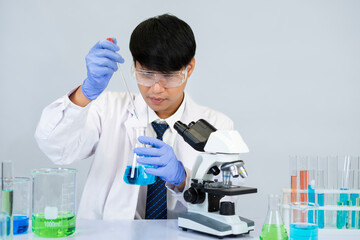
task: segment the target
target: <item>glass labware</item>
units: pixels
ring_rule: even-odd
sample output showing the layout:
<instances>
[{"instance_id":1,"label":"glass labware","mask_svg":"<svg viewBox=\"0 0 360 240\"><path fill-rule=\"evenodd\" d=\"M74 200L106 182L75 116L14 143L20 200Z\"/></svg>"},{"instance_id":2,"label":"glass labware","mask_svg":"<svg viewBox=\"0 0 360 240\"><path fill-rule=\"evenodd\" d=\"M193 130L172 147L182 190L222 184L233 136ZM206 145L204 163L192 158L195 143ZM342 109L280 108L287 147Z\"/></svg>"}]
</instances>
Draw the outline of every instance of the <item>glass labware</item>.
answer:
<instances>
[{"instance_id":1,"label":"glass labware","mask_svg":"<svg viewBox=\"0 0 360 240\"><path fill-rule=\"evenodd\" d=\"M287 240L288 238L287 232L281 216L280 209L280 195L270 194L269 197L268 210L266 218L264 224L263 224L261 233L260 238L262 240Z\"/></svg>"},{"instance_id":2,"label":"glass labware","mask_svg":"<svg viewBox=\"0 0 360 240\"><path fill-rule=\"evenodd\" d=\"M136 160L140 157L145 157L143 156L138 156L138 155L134 153L131 159L129 159L125 172L124 176L124 180L127 184L144 185L149 185L155 183L156 179L156 176L149 174L148 175L145 171L146 168L154 167L150 165L146 165L138 164ZM141 147L146 147L146 145L141 143L138 141L138 137L143 136L145 136L145 128L143 127L137 127L139 128L134 128L135 133L135 137L134 141L135 145L134 148Z\"/></svg>"},{"instance_id":3,"label":"glass labware","mask_svg":"<svg viewBox=\"0 0 360 240\"><path fill-rule=\"evenodd\" d=\"M0 211L0 239L6 239L6 238L8 234L7 228L10 218L7 212L3 211Z\"/></svg>"},{"instance_id":4,"label":"glass labware","mask_svg":"<svg viewBox=\"0 0 360 240\"><path fill-rule=\"evenodd\" d=\"M49 168L45 169L32 170L31 174L33 181L32 221L32 230L35 235L42 237L53 238L69 236L75 232L76 222L75 210L76 196L76 176L77 170L64 168Z\"/></svg>"},{"instance_id":5,"label":"glass labware","mask_svg":"<svg viewBox=\"0 0 360 240\"><path fill-rule=\"evenodd\" d=\"M14 235L26 233L28 230L30 213L31 195L31 179L27 177L14 177L13 180L13 212L12 210L13 216L13 233Z\"/></svg>"},{"instance_id":6,"label":"glass labware","mask_svg":"<svg viewBox=\"0 0 360 240\"><path fill-rule=\"evenodd\" d=\"M314 203L306 202L296 202L290 204L290 240L318 240L318 205Z\"/></svg>"}]
</instances>

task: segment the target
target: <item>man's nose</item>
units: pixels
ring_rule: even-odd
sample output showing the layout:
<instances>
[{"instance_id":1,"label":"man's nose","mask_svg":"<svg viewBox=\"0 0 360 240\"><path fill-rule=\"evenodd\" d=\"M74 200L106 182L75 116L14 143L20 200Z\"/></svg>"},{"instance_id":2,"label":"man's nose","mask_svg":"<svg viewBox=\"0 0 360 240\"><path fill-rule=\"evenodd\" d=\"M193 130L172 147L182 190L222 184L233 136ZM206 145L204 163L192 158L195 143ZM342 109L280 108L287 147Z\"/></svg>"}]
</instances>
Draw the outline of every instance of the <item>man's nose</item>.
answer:
<instances>
[{"instance_id":1,"label":"man's nose","mask_svg":"<svg viewBox=\"0 0 360 240\"><path fill-rule=\"evenodd\" d=\"M159 81L156 80L152 87L151 87L153 91L153 92L158 93L162 92L166 89L160 85Z\"/></svg>"}]
</instances>

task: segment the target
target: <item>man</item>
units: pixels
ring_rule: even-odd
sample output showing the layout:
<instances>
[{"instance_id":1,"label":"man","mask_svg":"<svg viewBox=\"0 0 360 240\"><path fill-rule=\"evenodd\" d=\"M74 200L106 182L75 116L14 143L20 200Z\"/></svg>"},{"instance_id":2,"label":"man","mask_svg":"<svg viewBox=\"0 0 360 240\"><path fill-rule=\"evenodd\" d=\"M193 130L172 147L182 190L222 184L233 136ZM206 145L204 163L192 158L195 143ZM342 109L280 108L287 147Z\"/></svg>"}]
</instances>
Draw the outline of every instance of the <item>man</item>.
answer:
<instances>
[{"instance_id":1,"label":"man","mask_svg":"<svg viewBox=\"0 0 360 240\"><path fill-rule=\"evenodd\" d=\"M174 123L179 120L186 123L203 118L219 129L229 130L233 128L233 122L223 114L198 105L184 92L188 80L194 70L196 45L193 33L188 24L174 16L166 14L146 20L137 26L131 35L130 46L134 65L133 69L141 95L132 95L139 117L139 121L133 110L130 97L126 93L112 92L103 92L117 67L117 63L123 63L124 59L117 53L119 49L114 38L113 42L106 40L100 41L91 49L86 58L87 76L82 85L67 95L57 100L45 108L36 131L35 136L41 150L56 164L69 164L93 156L93 160L83 192L78 212L78 218L89 219L157 219L176 218L179 212L186 210L186 204L183 199L182 194L190 181L191 169L198 153L187 144L176 132L173 127ZM148 186L131 185L124 182L123 178L128 160L133 157L134 152L148 157L138 159L138 163L153 165L158 168L147 168L147 173L157 176L156 183ZM135 148L134 131L136 127L146 127L146 136L138 138L140 142L153 146L154 148Z\"/></svg>"}]
</instances>

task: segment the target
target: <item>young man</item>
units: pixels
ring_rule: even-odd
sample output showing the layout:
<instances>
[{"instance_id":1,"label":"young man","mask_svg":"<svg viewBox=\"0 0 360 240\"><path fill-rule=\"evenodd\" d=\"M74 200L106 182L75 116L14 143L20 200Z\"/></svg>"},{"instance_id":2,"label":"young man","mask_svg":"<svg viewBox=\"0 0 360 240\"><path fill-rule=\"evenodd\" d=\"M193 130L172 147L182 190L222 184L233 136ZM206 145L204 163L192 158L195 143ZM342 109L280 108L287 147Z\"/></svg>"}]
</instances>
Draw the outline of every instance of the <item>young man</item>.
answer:
<instances>
[{"instance_id":1,"label":"young man","mask_svg":"<svg viewBox=\"0 0 360 240\"><path fill-rule=\"evenodd\" d=\"M117 63L124 63L123 58L117 53L119 46L107 40L100 41L91 49L86 58L87 76L82 85L67 95L55 101L44 109L35 134L40 149L56 164L69 164L93 156L92 163L83 192L78 212L78 218L87 219L157 219L176 218L179 212L186 210L186 204L183 199L182 194L190 181L191 169L198 153L187 144L174 130L174 123L179 120L186 123L203 118L219 129L229 130L233 128L233 122L223 114L196 104L184 91L188 80L194 70L196 45L193 33L188 24L174 16L166 14L146 20L139 24L132 33L130 41L130 50L133 56L134 72L141 95L132 95L139 117L139 121L133 111L129 96L123 92L103 92L117 67ZM154 185L130 185L125 183L123 178L128 160L132 159L134 152L148 157L138 159L138 163L158 166L155 168L149 168L147 172L158 177ZM146 127L146 137L140 137L139 141L155 148L135 148L134 129L138 127Z\"/></svg>"}]
</instances>

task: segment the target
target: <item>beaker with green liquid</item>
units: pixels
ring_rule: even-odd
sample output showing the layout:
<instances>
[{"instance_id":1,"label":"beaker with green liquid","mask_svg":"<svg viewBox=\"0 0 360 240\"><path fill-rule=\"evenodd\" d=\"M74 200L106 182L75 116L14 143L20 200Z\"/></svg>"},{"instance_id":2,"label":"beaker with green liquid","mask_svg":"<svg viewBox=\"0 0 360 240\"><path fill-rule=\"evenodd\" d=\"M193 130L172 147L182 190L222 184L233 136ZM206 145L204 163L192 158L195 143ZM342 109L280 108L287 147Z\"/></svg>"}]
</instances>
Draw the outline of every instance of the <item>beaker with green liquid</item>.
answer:
<instances>
[{"instance_id":1,"label":"beaker with green liquid","mask_svg":"<svg viewBox=\"0 0 360 240\"><path fill-rule=\"evenodd\" d=\"M32 170L31 175L33 180L32 225L32 230L36 236L50 238L55 238L69 236L75 232L76 222L75 210L76 188L76 176L77 170L65 168L49 168L43 169Z\"/></svg>"},{"instance_id":2,"label":"beaker with green liquid","mask_svg":"<svg viewBox=\"0 0 360 240\"><path fill-rule=\"evenodd\" d=\"M280 213L280 196L278 195L270 194L269 197L268 210L266 218L263 227L262 225L262 229L260 237L261 240L286 240L288 239L288 235Z\"/></svg>"}]
</instances>

